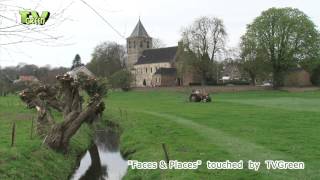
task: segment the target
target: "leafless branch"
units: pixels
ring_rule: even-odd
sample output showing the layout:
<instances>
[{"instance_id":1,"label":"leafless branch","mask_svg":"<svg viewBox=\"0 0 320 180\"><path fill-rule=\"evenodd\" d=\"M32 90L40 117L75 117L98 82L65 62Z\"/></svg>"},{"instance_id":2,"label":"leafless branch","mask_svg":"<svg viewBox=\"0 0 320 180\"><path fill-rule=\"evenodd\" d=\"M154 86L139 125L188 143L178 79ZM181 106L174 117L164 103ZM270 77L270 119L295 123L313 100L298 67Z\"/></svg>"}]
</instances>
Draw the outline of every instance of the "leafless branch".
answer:
<instances>
[{"instance_id":1,"label":"leafless branch","mask_svg":"<svg viewBox=\"0 0 320 180\"><path fill-rule=\"evenodd\" d=\"M57 11L52 13L50 16L50 20L47 24L40 26L31 26L23 24L17 22L16 18L10 17L7 14L7 12L14 11L18 12L20 10L25 8L15 4L12 4L12 1L6 0L0 0L0 18L1 24L7 26L0 27L0 32L1 44L0 42L1 47L17 44L26 43L35 43L39 45L50 46L58 46L71 45L72 43L67 42L67 38L61 35L54 35L60 33L56 31L59 26L70 19L65 17L64 16L67 9L71 7L73 3L73 0L65 6L61 8ZM40 1L35 5L35 9L40 6Z\"/></svg>"}]
</instances>

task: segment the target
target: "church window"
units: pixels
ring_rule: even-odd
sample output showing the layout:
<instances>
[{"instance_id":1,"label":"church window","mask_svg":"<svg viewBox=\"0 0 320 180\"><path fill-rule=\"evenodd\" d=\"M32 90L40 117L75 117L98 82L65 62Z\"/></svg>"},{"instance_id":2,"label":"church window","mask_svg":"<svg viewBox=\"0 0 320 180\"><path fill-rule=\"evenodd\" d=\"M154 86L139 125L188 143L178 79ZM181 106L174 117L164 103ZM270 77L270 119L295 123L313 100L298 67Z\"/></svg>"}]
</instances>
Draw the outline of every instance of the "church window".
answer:
<instances>
[{"instance_id":1,"label":"church window","mask_svg":"<svg viewBox=\"0 0 320 180\"><path fill-rule=\"evenodd\" d=\"M131 48L131 41L129 41L129 48Z\"/></svg>"},{"instance_id":2,"label":"church window","mask_svg":"<svg viewBox=\"0 0 320 180\"><path fill-rule=\"evenodd\" d=\"M148 72L146 67L146 74Z\"/></svg>"},{"instance_id":3,"label":"church window","mask_svg":"<svg viewBox=\"0 0 320 180\"><path fill-rule=\"evenodd\" d=\"M134 40L134 48L136 48L136 42Z\"/></svg>"},{"instance_id":4,"label":"church window","mask_svg":"<svg viewBox=\"0 0 320 180\"><path fill-rule=\"evenodd\" d=\"M143 48L143 43L144 42L140 41L140 48Z\"/></svg>"},{"instance_id":5,"label":"church window","mask_svg":"<svg viewBox=\"0 0 320 180\"><path fill-rule=\"evenodd\" d=\"M147 41L147 48L151 47L150 46L149 41Z\"/></svg>"},{"instance_id":6,"label":"church window","mask_svg":"<svg viewBox=\"0 0 320 180\"><path fill-rule=\"evenodd\" d=\"M152 66L150 69L150 70L152 74Z\"/></svg>"}]
</instances>

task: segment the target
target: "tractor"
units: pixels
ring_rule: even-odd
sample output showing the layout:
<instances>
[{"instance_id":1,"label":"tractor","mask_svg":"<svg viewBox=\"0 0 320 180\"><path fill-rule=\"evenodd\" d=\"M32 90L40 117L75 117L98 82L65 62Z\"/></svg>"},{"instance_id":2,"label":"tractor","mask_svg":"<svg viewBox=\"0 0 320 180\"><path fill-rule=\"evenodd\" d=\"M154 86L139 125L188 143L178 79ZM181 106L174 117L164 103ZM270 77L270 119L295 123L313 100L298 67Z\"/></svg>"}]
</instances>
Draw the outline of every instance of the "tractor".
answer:
<instances>
[{"instance_id":1,"label":"tractor","mask_svg":"<svg viewBox=\"0 0 320 180\"><path fill-rule=\"evenodd\" d=\"M198 90L192 90L192 92L189 97L189 101L192 102L211 102L211 98L208 93Z\"/></svg>"}]
</instances>

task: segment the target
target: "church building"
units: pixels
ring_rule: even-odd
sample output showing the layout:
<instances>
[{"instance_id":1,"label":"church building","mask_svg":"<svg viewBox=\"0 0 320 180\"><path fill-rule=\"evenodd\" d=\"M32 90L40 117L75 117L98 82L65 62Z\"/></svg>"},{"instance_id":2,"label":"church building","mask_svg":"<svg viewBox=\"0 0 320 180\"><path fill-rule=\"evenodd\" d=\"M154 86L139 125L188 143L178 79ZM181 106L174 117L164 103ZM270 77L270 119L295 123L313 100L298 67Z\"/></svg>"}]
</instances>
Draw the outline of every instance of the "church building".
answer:
<instances>
[{"instance_id":1,"label":"church building","mask_svg":"<svg viewBox=\"0 0 320 180\"><path fill-rule=\"evenodd\" d=\"M158 48L154 49L152 46L152 37L150 37L139 19L139 20L132 33L127 39L127 45L128 59L126 64L133 74L135 78L132 86L139 87L144 87L167 86L173 86L178 85L177 71L175 67L175 62L178 50L178 46L162 48Z\"/></svg>"}]
</instances>

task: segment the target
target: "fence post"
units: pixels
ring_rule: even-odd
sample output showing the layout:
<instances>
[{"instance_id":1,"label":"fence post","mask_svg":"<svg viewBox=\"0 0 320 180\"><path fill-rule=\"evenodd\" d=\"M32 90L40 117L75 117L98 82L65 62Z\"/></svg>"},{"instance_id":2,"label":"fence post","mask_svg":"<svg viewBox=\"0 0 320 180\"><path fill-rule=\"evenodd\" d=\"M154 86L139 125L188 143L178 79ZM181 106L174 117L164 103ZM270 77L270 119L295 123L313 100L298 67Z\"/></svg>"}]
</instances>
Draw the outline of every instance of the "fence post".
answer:
<instances>
[{"instance_id":1,"label":"fence post","mask_svg":"<svg viewBox=\"0 0 320 180\"><path fill-rule=\"evenodd\" d=\"M34 124L34 117L32 117L31 122L31 128L30 135L30 139L33 139L33 132L34 126L33 128Z\"/></svg>"},{"instance_id":2,"label":"fence post","mask_svg":"<svg viewBox=\"0 0 320 180\"><path fill-rule=\"evenodd\" d=\"M120 116L120 120L122 120L122 110L123 109L119 108Z\"/></svg>"},{"instance_id":3,"label":"fence post","mask_svg":"<svg viewBox=\"0 0 320 180\"><path fill-rule=\"evenodd\" d=\"M16 129L16 123L14 120L12 128L12 138L11 136L12 140L11 143L11 147L13 147L15 143L15 137L16 131L15 133Z\"/></svg>"},{"instance_id":4,"label":"fence post","mask_svg":"<svg viewBox=\"0 0 320 180\"><path fill-rule=\"evenodd\" d=\"M128 121L127 109L126 111L125 109L125 113L126 121Z\"/></svg>"},{"instance_id":5,"label":"fence post","mask_svg":"<svg viewBox=\"0 0 320 180\"><path fill-rule=\"evenodd\" d=\"M164 152L165 158L167 165L169 162L169 157L166 147L164 143L162 143L162 147Z\"/></svg>"}]
</instances>

